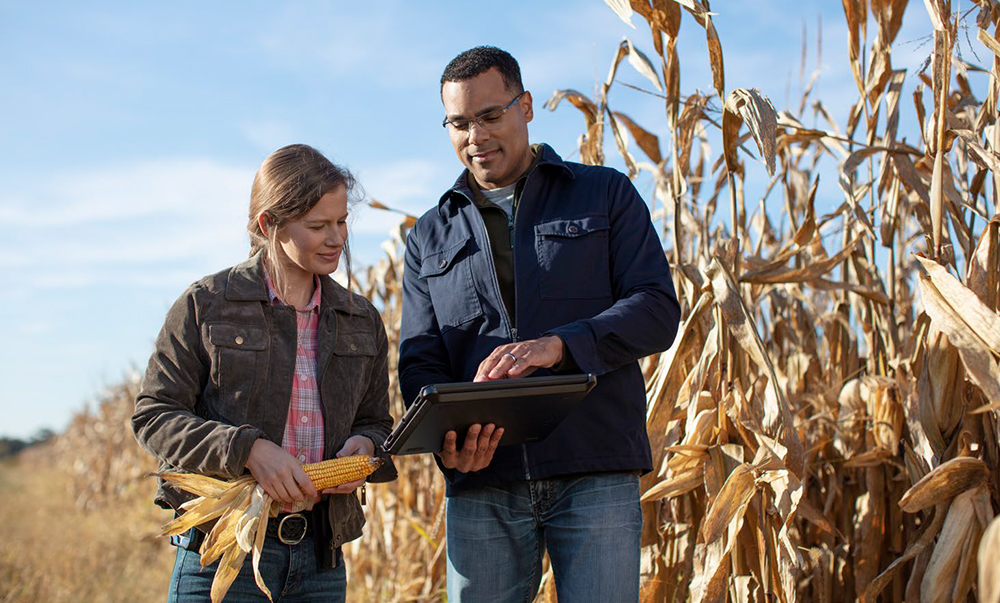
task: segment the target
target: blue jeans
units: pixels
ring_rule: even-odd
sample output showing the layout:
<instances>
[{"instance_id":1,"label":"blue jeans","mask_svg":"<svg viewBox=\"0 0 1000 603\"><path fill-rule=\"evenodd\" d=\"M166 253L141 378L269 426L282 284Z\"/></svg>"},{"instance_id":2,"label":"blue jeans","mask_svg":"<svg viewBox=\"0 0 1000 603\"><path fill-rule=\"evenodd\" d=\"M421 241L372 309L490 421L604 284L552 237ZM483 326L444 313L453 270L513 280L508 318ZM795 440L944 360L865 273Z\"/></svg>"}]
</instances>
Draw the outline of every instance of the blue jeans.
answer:
<instances>
[{"instance_id":1,"label":"blue jeans","mask_svg":"<svg viewBox=\"0 0 1000 603\"><path fill-rule=\"evenodd\" d=\"M449 603L512 602L531 602L540 584L543 553L548 550L559 601L609 603L638 601L642 517L639 500L639 478L637 472L615 472L551 479L520 481L453 494L447 501L447 586Z\"/></svg>"},{"instance_id":2,"label":"blue jeans","mask_svg":"<svg viewBox=\"0 0 1000 603\"><path fill-rule=\"evenodd\" d=\"M338 567L318 573L314 541L310 533L298 545L285 545L270 536L265 539L259 566L260 572L275 602L344 602L346 597L346 573L344 563L340 563ZM210 602L211 587L219 561L201 570L198 552L178 547L168 595L168 603ZM252 565L252 553L248 553L243 566L226 595L225 602L268 602L267 598L255 583Z\"/></svg>"}]
</instances>

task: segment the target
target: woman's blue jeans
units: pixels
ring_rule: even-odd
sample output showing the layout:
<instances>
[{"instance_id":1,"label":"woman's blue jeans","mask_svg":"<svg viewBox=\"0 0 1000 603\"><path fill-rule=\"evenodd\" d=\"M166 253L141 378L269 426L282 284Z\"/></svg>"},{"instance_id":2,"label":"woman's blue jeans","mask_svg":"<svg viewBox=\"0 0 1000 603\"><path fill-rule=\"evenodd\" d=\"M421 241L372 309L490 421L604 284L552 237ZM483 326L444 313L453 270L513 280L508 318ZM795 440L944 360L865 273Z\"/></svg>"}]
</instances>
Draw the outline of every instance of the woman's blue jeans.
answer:
<instances>
[{"instance_id":1,"label":"woman's blue jeans","mask_svg":"<svg viewBox=\"0 0 1000 603\"><path fill-rule=\"evenodd\" d=\"M346 573L344 563L340 563L338 567L318 573L314 541L311 534L295 545L286 545L270 536L265 539L259 566L260 572L272 596L274 603L344 602L346 597ZM178 547L168 595L168 603L209 602L212 583L218 562L201 569L198 552ZM246 556L244 564L225 597L225 602L268 602L267 598L255 583L252 565L252 552Z\"/></svg>"},{"instance_id":2,"label":"woman's blue jeans","mask_svg":"<svg viewBox=\"0 0 1000 603\"><path fill-rule=\"evenodd\" d=\"M540 584L543 553L548 550L559 601L612 603L637 601L639 593L640 544L642 517L639 500L639 478L637 472L613 472L552 479L521 481L454 494L447 499L447 586L449 603L512 602L531 602Z\"/></svg>"}]
</instances>

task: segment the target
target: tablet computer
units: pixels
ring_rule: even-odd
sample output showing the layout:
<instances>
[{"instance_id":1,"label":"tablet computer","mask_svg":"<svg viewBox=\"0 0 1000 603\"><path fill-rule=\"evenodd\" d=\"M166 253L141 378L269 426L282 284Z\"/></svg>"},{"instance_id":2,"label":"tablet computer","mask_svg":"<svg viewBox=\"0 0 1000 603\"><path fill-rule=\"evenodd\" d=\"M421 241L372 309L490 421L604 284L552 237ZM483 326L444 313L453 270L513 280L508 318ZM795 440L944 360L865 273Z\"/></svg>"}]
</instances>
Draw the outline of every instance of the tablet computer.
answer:
<instances>
[{"instance_id":1,"label":"tablet computer","mask_svg":"<svg viewBox=\"0 0 1000 603\"><path fill-rule=\"evenodd\" d=\"M577 374L496 380L492 381L448 383L425 386L416 399L385 441L384 447L391 455L405 455L440 451L447 431L454 430L458 433L460 446L466 431L471 425L492 423L505 429L500 446L543 440L566 417L596 384L596 376L592 374Z\"/></svg>"}]
</instances>

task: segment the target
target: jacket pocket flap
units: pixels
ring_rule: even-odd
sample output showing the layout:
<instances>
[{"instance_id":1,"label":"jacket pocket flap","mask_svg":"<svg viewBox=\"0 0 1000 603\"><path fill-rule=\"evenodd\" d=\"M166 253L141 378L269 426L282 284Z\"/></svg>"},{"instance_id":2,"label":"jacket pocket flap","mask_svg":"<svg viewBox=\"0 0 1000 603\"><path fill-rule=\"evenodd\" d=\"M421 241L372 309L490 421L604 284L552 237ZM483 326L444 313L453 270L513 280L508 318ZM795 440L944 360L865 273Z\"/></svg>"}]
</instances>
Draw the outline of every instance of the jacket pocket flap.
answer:
<instances>
[{"instance_id":1,"label":"jacket pocket flap","mask_svg":"<svg viewBox=\"0 0 1000 603\"><path fill-rule=\"evenodd\" d=\"M238 349L253 350L257 351L266 349L267 345L265 331L261 328L225 323L208 324L209 338L210 342L216 346Z\"/></svg>"},{"instance_id":2,"label":"jacket pocket flap","mask_svg":"<svg viewBox=\"0 0 1000 603\"><path fill-rule=\"evenodd\" d=\"M429 253L423 259L419 276L421 278L425 278L439 275L448 271L454 263L460 251L465 248L471 237L466 237L456 244L446 249Z\"/></svg>"},{"instance_id":3,"label":"jacket pocket flap","mask_svg":"<svg viewBox=\"0 0 1000 603\"><path fill-rule=\"evenodd\" d=\"M376 353L376 348L374 340L371 334L363 332L338 333L334 346L333 353L339 356L374 356Z\"/></svg>"},{"instance_id":4,"label":"jacket pocket flap","mask_svg":"<svg viewBox=\"0 0 1000 603\"><path fill-rule=\"evenodd\" d=\"M594 232L609 230L609 222L606 216L591 216L567 220L556 220L535 225L535 231L536 235L545 236L554 236L574 238L581 237Z\"/></svg>"}]
</instances>

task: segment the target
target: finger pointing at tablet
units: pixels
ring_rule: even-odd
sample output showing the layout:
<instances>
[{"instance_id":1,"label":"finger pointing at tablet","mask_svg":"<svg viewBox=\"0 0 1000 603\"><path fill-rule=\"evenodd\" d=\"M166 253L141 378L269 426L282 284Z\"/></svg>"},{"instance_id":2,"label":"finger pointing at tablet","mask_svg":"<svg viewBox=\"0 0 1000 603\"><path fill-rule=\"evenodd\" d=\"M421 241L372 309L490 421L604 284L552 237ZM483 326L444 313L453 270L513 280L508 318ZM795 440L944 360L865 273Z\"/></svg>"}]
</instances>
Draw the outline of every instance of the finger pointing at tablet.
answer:
<instances>
[{"instance_id":1,"label":"finger pointing at tablet","mask_svg":"<svg viewBox=\"0 0 1000 603\"><path fill-rule=\"evenodd\" d=\"M503 428L497 428L491 422L484 427L479 424L470 425L461 449L457 449L457 434L455 430L448 431L445 435L443 448L439 455L443 465L447 468L452 468L464 473L472 471L478 471L488 466L503 434Z\"/></svg>"}]
</instances>

